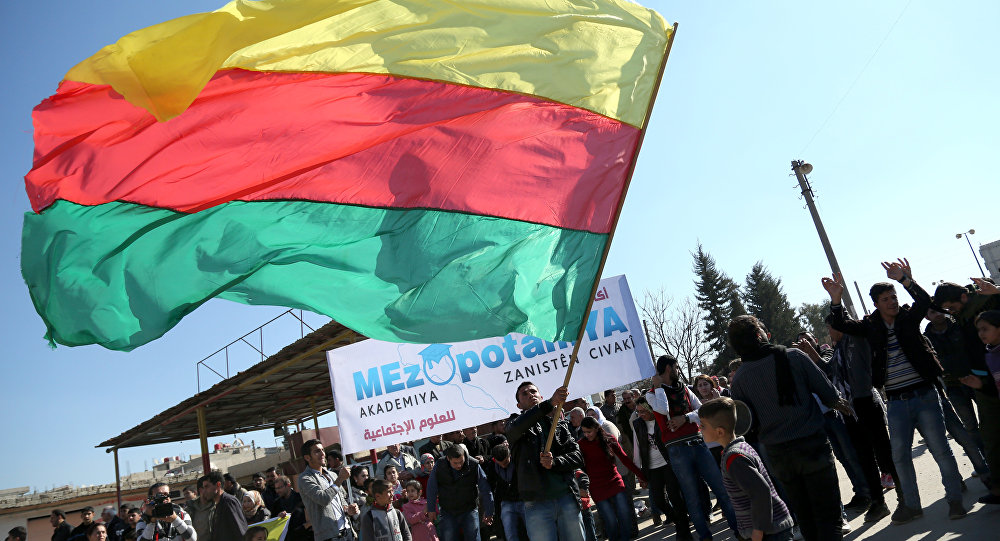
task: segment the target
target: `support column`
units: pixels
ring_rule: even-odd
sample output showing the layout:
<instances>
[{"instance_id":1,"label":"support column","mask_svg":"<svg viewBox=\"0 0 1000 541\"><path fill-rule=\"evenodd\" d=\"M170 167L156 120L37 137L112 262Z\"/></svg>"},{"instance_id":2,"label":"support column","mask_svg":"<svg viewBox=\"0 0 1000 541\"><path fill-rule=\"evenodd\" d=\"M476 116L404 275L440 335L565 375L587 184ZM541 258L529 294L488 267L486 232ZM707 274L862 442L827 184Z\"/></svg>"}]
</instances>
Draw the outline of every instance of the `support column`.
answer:
<instances>
[{"instance_id":1,"label":"support column","mask_svg":"<svg viewBox=\"0 0 1000 541\"><path fill-rule=\"evenodd\" d=\"M318 416L315 397L310 397L310 404L311 404L314 426L316 433L316 438L318 439L320 438L319 431Z\"/></svg>"},{"instance_id":2,"label":"support column","mask_svg":"<svg viewBox=\"0 0 1000 541\"><path fill-rule=\"evenodd\" d=\"M197 409L197 418L202 455L203 474L208 474L211 468L208 448L207 435L207 424L205 415L204 406L199 406Z\"/></svg>"},{"instance_id":3,"label":"support column","mask_svg":"<svg viewBox=\"0 0 1000 541\"><path fill-rule=\"evenodd\" d=\"M119 466L118 451L117 447L113 449L115 469L116 483L116 502L117 500L116 514L120 512L121 504L122 506L121 490L120 473Z\"/></svg>"}]
</instances>

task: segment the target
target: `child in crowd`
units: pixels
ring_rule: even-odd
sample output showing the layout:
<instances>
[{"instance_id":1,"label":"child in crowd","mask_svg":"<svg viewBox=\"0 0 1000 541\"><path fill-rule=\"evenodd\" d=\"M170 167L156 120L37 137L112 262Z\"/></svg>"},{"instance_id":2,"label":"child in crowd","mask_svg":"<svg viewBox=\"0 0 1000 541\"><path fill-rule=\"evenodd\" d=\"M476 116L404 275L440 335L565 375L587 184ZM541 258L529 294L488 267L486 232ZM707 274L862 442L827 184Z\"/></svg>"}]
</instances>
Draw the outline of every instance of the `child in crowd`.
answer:
<instances>
[{"instance_id":1,"label":"child in crowd","mask_svg":"<svg viewBox=\"0 0 1000 541\"><path fill-rule=\"evenodd\" d=\"M393 499L392 486L385 480L375 480L372 485L372 493L374 500L373 507L362 517L360 539L367 541L411 541L410 531L402 512L392 506Z\"/></svg>"},{"instance_id":2,"label":"child in crowd","mask_svg":"<svg viewBox=\"0 0 1000 541\"><path fill-rule=\"evenodd\" d=\"M698 411L704 441L719 443L723 448L721 465L724 484L734 507L740 536L756 541L788 541L792 539L793 521L785 504L779 497L759 455L742 437L750 428L751 418L749 407L745 403L722 397L703 404Z\"/></svg>"},{"instance_id":3,"label":"child in crowd","mask_svg":"<svg viewBox=\"0 0 1000 541\"><path fill-rule=\"evenodd\" d=\"M1000 391L1000 310L989 310L983 312L976 317L975 324L979 337L985 345L986 351L985 360L987 368L996 386ZM962 382L976 389L981 389L985 383L985 378L981 379L974 375L961 378Z\"/></svg>"},{"instance_id":4,"label":"child in crowd","mask_svg":"<svg viewBox=\"0 0 1000 541\"><path fill-rule=\"evenodd\" d=\"M393 500L396 501L403 497L403 488L399 480L399 475L396 466L392 464L385 465L384 474L384 478L392 486Z\"/></svg>"},{"instance_id":5,"label":"child in crowd","mask_svg":"<svg viewBox=\"0 0 1000 541\"><path fill-rule=\"evenodd\" d=\"M410 527L413 541L438 541L437 532L426 511L427 501L422 496L422 490L421 483L415 480L410 480L405 485L406 501L401 508L406 521Z\"/></svg>"},{"instance_id":6,"label":"child in crowd","mask_svg":"<svg viewBox=\"0 0 1000 541\"><path fill-rule=\"evenodd\" d=\"M253 526L248 528L244 536L244 541L267 541L268 533L267 529L262 526Z\"/></svg>"}]
</instances>

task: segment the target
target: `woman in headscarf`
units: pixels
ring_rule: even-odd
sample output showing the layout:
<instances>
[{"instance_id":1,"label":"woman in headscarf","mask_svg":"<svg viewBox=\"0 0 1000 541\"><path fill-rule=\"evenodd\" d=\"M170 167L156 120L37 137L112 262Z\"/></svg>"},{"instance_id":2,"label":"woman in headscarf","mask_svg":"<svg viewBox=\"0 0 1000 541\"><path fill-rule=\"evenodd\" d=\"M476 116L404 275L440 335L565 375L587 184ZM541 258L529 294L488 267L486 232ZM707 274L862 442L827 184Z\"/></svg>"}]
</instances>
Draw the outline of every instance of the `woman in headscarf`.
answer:
<instances>
[{"instance_id":1,"label":"woman in headscarf","mask_svg":"<svg viewBox=\"0 0 1000 541\"><path fill-rule=\"evenodd\" d=\"M248 524L255 524L269 519L271 515L269 510L264 505L262 497L258 491L254 490L247 490L242 501L242 506L244 515Z\"/></svg>"},{"instance_id":2,"label":"woman in headscarf","mask_svg":"<svg viewBox=\"0 0 1000 541\"><path fill-rule=\"evenodd\" d=\"M621 436L620 430L613 423L606 419L600 409L594 406L589 406L586 411L586 416L594 418L604 431L612 435L616 440L620 440Z\"/></svg>"}]
</instances>

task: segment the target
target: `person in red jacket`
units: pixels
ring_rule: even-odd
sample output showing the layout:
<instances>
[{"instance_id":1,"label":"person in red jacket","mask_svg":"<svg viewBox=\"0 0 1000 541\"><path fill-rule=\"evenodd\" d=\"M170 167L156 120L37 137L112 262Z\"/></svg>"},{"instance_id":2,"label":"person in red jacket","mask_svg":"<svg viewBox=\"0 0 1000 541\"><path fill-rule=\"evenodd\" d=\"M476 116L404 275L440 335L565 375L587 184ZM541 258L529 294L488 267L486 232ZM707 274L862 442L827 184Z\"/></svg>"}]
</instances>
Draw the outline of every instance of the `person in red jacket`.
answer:
<instances>
[{"instance_id":1,"label":"person in red jacket","mask_svg":"<svg viewBox=\"0 0 1000 541\"><path fill-rule=\"evenodd\" d=\"M578 443L584 459L584 469L590 480L590 496L596 504L609 541L626 541L630 540L633 509L632 502L623 480L615 465L615 456L619 458L623 464L639 478L645 488L645 477L641 471L624 452L615 437L607 433L594 417L586 417L580 425L584 436Z\"/></svg>"}]
</instances>

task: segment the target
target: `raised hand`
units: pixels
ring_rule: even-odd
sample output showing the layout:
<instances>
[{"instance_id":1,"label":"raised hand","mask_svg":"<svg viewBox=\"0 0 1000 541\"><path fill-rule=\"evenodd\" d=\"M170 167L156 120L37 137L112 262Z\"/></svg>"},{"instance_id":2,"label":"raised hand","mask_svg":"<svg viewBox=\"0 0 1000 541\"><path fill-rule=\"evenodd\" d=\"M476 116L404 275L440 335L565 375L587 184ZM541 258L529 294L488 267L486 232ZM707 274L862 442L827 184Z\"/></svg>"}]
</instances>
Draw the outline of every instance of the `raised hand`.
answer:
<instances>
[{"instance_id":1,"label":"raised hand","mask_svg":"<svg viewBox=\"0 0 1000 541\"><path fill-rule=\"evenodd\" d=\"M897 262L882 262L882 265L886 272L887 277L892 280L901 282L910 277L911 277L911 269L908 260L904 259L898 259Z\"/></svg>"},{"instance_id":2,"label":"raised hand","mask_svg":"<svg viewBox=\"0 0 1000 541\"><path fill-rule=\"evenodd\" d=\"M822 278L822 284L824 288L830 296L833 304L839 304L845 288L842 275L838 273L834 273L833 277L831 278L826 277Z\"/></svg>"},{"instance_id":3,"label":"raised hand","mask_svg":"<svg viewBox=\"0 0 1000 541\"><path fill-rule=\"evenodd\" d=\"M981 294L990 295L1000 294L1000 289L994 284L982 278L971 278L972 282L977 286Z\"/></svg>"}]
</instances>

